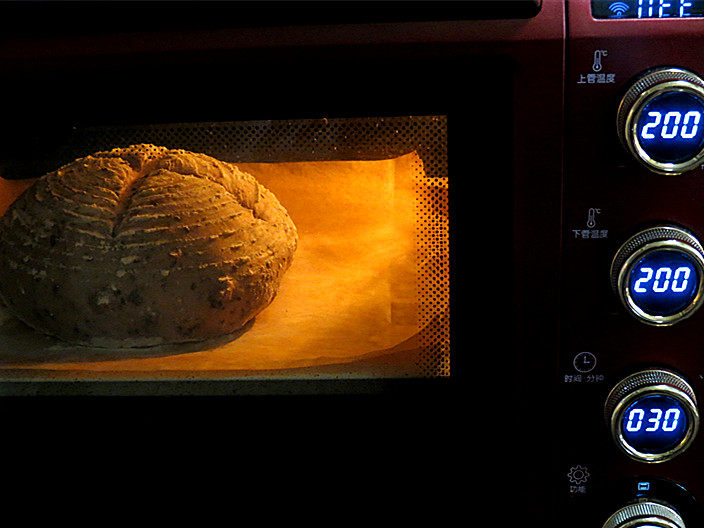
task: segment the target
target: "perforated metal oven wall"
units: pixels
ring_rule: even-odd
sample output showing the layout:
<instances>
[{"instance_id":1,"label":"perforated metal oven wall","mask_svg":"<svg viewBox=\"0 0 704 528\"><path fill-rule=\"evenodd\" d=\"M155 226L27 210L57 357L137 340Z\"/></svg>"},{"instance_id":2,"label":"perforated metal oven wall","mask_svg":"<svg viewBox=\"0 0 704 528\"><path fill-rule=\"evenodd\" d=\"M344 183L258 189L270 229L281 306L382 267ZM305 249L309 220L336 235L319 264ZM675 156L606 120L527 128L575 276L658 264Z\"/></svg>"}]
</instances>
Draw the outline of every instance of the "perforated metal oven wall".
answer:
<instances>
[{"instance_id":1,"label":"perforated metal oven wall","mask_svg":"<svg viewBox=\"0 0 704 528\"><path fill-rule=\"evenodd\" d=\"M418 249L418 261L419 322L422 329L420 334L422 351L420 365L425 375L434 377L450 375L449 291L449 228L448 205L448 177L437 177L429 184L417 187ZM419 167L417 173L421 174L423 168ZM442 170L439 166L435 170Z\"/></svg>"},{"instance_id":2,"label":"perforated metal oven wall","mask_svg":"<svg viewBox=\"0 0 704 528\"><path fill-rule=\"evenodd\" d=\"M425 171L429 177L447 177L447 121L445 116L410 116L385 118L324 119L280 120L128 126L93 127L77 129L59 155L65 163L98 151L140 143L146 143L204 153L224 161L235 162L275 162L384 159L396 157L415 150L423 160Z\"/></svg>"},{"instance_id":3,"label":"perforated metal oven wall","mask_svg":"<svg viewBox=\"0 0 704 528\"><path fill-rule=\"evenodd\" d=\"M77 129L64 147L58 151L59 165L98 151L144 143L204 153L224 161L235 162L275 162L390 159L415 151L420 159L416 166L417 230L418 323L421 330L419 337L420 351L417 368L423 377L450 376L448 167L447 158L447 116L404 116L406 117L285 120L95 127Z\"/></svg>"}]
</instances>

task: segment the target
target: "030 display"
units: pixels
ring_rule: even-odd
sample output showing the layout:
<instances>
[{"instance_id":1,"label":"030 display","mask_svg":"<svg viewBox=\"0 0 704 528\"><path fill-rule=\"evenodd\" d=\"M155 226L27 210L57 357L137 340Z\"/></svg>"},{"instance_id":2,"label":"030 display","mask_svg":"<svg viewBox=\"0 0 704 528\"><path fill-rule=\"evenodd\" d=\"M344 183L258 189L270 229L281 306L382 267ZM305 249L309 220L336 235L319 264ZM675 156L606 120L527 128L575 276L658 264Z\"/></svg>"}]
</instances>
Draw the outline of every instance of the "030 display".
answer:
<instances>
[{"instance_id":1,"label":"030 display","mask_svg":"<svg viewBox=\"0 0 704 528\"><path fill-rule=\"evenodd\" d=\"M614 386L605 404L605 418L609 422L613 438L618 447L630 457L641 462L651 463L669 460L681 454L689 447L697 433L699 425L699 415L694 391L689 383L678 374L665 369L648 369L630 374Z\"/></svg>"},{"instance_id":2,"label":"030 display","mask_svg":"<svg viewBox=\"0 0 704 528\"><path fill-rule=\"evenodd\" d=\"M681 404L674 397L663 395L650 395L637 400L626 409L622 422L621 434L626 442L640 452L653 452L666 451L679 444L688 428L688 420Z\"/></svg>"}]
</instances>

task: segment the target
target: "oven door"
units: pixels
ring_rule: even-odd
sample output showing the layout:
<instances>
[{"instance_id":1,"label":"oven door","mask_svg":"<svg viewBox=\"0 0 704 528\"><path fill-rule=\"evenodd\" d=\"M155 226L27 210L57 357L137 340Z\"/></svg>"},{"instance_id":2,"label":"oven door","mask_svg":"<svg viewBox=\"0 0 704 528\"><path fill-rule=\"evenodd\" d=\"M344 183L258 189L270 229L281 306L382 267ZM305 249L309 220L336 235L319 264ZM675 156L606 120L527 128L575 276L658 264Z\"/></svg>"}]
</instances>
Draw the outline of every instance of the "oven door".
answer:
<instances>
[{"instance_id":1,"label":"oven door","mask_svg":"<svg viewBox=\"0 0 704 528\"><path fill-rule=\"evenodd\" d=\"M100 351L52 341L47 347L37 346L33 331L8 318L3 324L14 325L16 345L0 352L1 391L9 396L52 396L51 400L17 399L19 411L63 405L66 397L91 396L70 402L93 410L113 404L111 418L129 422L133 413L203 425L236 413L243 424L261 423L263 415L271 417L264 429L279 434L297 431L324 432L331 450L334 438L344 437L343 446L367 444L371 433L380 450L374 460L386 460L395 475L412 475L411 453L449 452L449 464L469 462L484 453L494 453L500 471L480 473L489 487L504 486L506 474L533 474L546 479L548 454L526 460L520 452L545 452L549 411L535 406L549 404L554 349L561 151L561 39L547 41L426 44L371 42L353 45L268 47L179 52L74 56L9 60L2 77L12 102L3 126L0 164L6 195L14 197L29 180L93 152L142 143L205 153L222 161L240 165L276 194L299 229L299 250L277 296L243 334L225 344L150 352L114 350ZM535 510L550 503L547 485L521 490ZM95 396L136 396L112 404ZM361 459L345 450L345 468Z\"/></svg>"}]
</instances>

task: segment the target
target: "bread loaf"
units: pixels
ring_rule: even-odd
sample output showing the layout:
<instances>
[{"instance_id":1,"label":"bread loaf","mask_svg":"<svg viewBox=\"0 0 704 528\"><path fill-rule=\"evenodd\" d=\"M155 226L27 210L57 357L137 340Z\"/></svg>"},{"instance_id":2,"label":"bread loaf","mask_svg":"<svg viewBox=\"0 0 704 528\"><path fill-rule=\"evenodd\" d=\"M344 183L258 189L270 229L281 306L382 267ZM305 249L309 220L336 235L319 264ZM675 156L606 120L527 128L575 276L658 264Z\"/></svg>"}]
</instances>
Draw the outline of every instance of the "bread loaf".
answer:
<instances>
[{"instance_id":1,"label":"bread loaf","mask_svg":"<svg viewBox=\"0 0 704 528\"><path fill-rule=\"evenodd\" d=\"M11 312L33 328L66 341L92 346L136 347L201 340L233 333L253 318L274 299L284 272L290 267L297 242L296 227L274 195L234 165L200 154L149 145L137 145L86 156L40 178L12 204L0 221L0 296Z\"/></svg>"}]
</instances>

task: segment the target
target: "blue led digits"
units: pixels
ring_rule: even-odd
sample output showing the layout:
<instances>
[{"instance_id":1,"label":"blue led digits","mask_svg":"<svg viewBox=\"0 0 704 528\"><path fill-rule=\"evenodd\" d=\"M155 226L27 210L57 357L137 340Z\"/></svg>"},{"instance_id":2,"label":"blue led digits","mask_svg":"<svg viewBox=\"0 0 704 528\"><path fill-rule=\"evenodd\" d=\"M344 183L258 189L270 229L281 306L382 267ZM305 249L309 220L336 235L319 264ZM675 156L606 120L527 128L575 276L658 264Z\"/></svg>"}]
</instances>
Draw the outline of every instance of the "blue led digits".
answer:
<instances>
[{"instance_id":1,"label":"blue led digits","mask_svg":"<svg viewBox=\"0 0 704 528\"><path fill-rule=\"evenodd\" d=\"M704 79L694 72L675 67L664 67L646 71L634 80L622 98L617 113L617 130L622 144L638 161L654 172L666 175L679 175L697 168L704 162ZM662 3L661 8L667 7Z\"/></svg>"},{"instance_id":2,"label":"blue led digits","mask_svg":"<svg viewBox=\"0 0 704 528\"><path fill-rule=\"evenodd\" d=\"M624 242L614 256L611 266L611 276L612 286L627 311L643 323L659 326L669 326L692 316L704 302L704 248L694 235L688 231L679 227L670 225L657 225L640 231L634 234Z\"/></svg>"},{"instance_id":3,"label":"blue led digits","mask_svg":"<svg viewBox=\"0 0 704 528\"><path fill-rule=\"evenodd\" d=\"M659 19L701 17L704 13L704 1L699 0L592 0L592 13L595 19Z\"/></svg>"},{"instance_id":4,"label":"blue led digits","mask_svg":"<svg viewBox=\"0 0 704 528\"><path fill-rule=\"evenodd\" d=\"M668 92L654 98L642 108L636 126L638 142L645 153L653 160L663 163L680 163L697 156L704 147L704 101L698 97L688 93L680 92Z\"/></svg>"},{"instance_id":5,"label":"blue led digits","mask_svg":"<svg viewBox=\"0 0 704 528\"><path fill-rule=\"evenodd\" d=\"M664 369L647 369L630 374L615 385L609 394L605 403L605 417L610 427L613 440L624 453L636 460L648 463L655 463L669 460L686 450L692 443L697 434L699 426L699 415L696 396L690 384L678 374Z\"/></svg>"},{"instance_id":6,"label":"blue led digits","mask_svg":"<svg viewBox=\"0 0 704 528\"><path fill-rule=\"evenodd\" d=\"M621 420L621 434L626 443L640 453L658 454L670 451L681 443L686 436L689 429L689 421L687 413L680 402L671 396L657 394L643 397L637 400L626 409Z\"/></svg>"},{"instance_id":7,"label":"blue led digits","mask_svg":"<svg viewBox=\"0 0 704 528\"><path fill-rule=\"evenodd\" d=\"M641 258L632 268L629 279L629 291L634 304L644 312L654 316L669 316L682 311L692 302L698 292L700 279L698 270L692 259L682 252L667 249L654 251Z\"/></svg>"},{"instance_id":8,"label":"blue led digits","mask_svg":"<svg viewBox=\"0 0 704 528\"><path fill-rule=\"evenodd\" d=\"M637 4L637 18L660 18L677 17L682 18L693 16L693 7L694 0L636 0Z\"/></svg>"}]
</instances>

